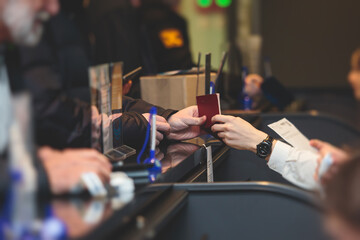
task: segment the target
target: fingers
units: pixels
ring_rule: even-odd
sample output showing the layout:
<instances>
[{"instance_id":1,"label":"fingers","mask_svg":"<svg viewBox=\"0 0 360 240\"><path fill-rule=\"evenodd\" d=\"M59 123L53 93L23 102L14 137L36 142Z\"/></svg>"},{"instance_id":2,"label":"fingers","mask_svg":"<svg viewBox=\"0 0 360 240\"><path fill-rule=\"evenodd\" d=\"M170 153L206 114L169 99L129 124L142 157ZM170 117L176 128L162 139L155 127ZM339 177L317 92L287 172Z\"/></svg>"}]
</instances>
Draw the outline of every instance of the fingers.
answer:
<instances>
[{"instance_id":1,"label":"fingers","mask_svg":"<svg viewBox=\"0 0 360 240\"><path fill-rule=\"evenodd\" d=\"M170 128L171 128L169 123L168 123L166 119L160 116L156 115L156 125L157 131L159 131L163 132L167 134L170 132ZM142 115L147 119L148 123L149 121L149 116L151 116L147 113Z\"/></svg>"},{"instance_id":2,"label":"fingers","mask_svg":"<svg viewBox=\"0 0 360 240\"><path fill-rule=\"evenodd\" d=\"M116 113L111 115L111 120L115 121L114 120L121 117L122 115L122 113Z\"/></svg>"},{"instance_id":3,"label":"fingers","mask_svg":"<svg viewBox=\"0 0 360 240\"><path fill-rule=\"evenodd\" d=\"M157 148L156 147L155 154L156 159L162 160L164 157L164 153L159 150L161 149Z\"/></svg>"},{"instance_id":4,"label":"fingers","mask_svg":"<svg viewBox=\"0 0 360 240\"><path fill-rule=\"evenodd\" d=\"M182 130L174 132L171 132L167 137L168 139L175 140L185 140L189 139L194 138L200 135L200 127L196 126L190 126L189 128Z\"/></svg>"},{"instance_id":5,"label":"fingers","mask_svg":"<svg viewBox=\"0 0 360 240\"><path fill-rule=\"evenodd\" d=\"M199 117L183 118L182 120L186 125L191 126L200 126L204 124L206 120L206 116L205 115L201 117Z\"/></svg>"},{"instance_id":6,"label":"fingers","mask_svg":"<svg viewBox=\"0 0 360 240\"><path fill-rule=\"evenodd\" d=\"M132 86L132 81L131 80L127 82L123 87L123 95L127 95L129 92Z\"/></svg>"},{"instance_id":7,"label":"fingers","mask_svg":"<svg viewBox=\"0 0 360 240\"><path fill-rule=\"evenodd\" d=\"M217 115L213 117L211 121L213 122L224 123L228 122L234 119L236 117L224 115Z\"/></svg>"},{"instance_id":8,"label":"fingers","mask_svg":"<svg viewBox=\"0 0 360 240\"><path fill-rule=\"evenodd\" d=\"M95 170L95 172L104 184L105 183L106 183L110 181L110 177L111 171L106 170L108 169L103 168L99 168Z\"/></svg>"},{"instance_id":9,"label":"fingers","mask_svg":"<svg viewBox=\"0 0 360 240\"><path fill-rule=\"evenodd\" d=\"M222 132L227 130L227 128L226 124L214 124L211 128L212 131L215 132Z\"/></svg>"},{"instance_id":10,"label":"fingers","mask_svg":"<svg viewBox=\"0 0 360 240\"><path fill-rule=\"evenodd\" d=\"M219 132L218 135L218 137L222 138L220 139L225 139L226 138L226 134L223 132Z\"/></svg>"},{"instance_id":11,"label":"fingers","mask_svg":"<svg viewBox=\"0 0 360 240\"><path fill-rule=\"evenodd\" d=\"M190 113L192 117L199 117L198 109L197 105L193 105L193 106L188 107L184 109L184 111L188 112Z\"/></svg>"},{"instance_id":12,"label":"fingers","mask_svg":"<svg viewBox=\"0 0 360 240\"><path fill-rule=\"evenodd\" d=\"M48 164L44 165L48 175L51 189L54 194L60 194L68 192L81 181L81 178L83 174L91 172L95 173L104 184L110 180L110 171L106 168L105 168L98 162L88 160L86 161L78 161L76 165L69 164L65 161L61 161L59 165L50 165Z\"/></svg>"},{"instance_id":13,"label":"fingers","mask_svg":"<svg viewBox=\"0 0 360 240\"><path fill-rule=\"evenodd\" d=\"M164 137L163 134L158 131L156 131L156 140L160 142L162 141Z\"/></svg>"},{"instance_id":14,"label":"fingers","mask_svg":"<svg viewBox=\"0 0 360 240\"><path fill-rule=\"evenodd\" d=\"M167 123L167 121L164 117L157 115L156 116L156 121L159 122Z\"/></svg>"},{"instance_id":15,"label":"fingers","mask_svg":"<svg viewBox=\"0 0 360 240\"><path fill-rule=\"evenodd\" d=\"M317 165L315 170L314 177L315 181L319 181L319 169L321 162L321 158L319 158L321 157L317 158Z\"/></svg>"},{"instance_id":16,"label":"fingers","mask_svg":"<svg viewBox=\"0 0 360 240\"><path fill-rule=\"evenodd\" d=\"M159 131L163 132L167 134L169 133L171 128L169 123L165 122L158 122L157 120L156 125L157 131Z\"/></svg>"},{"instance_id":17,"label":"fingers","mask_svg":"<svg viewBox=\"0 0 360 240\"><path fill-rule=\"evenodd\" d=\"M81 164L77 165L83 169L83 172L93 172L97 174L103 182L108 182L110 177L111 169L106 166L101 162L88 159L88 160L80 162L80 163Z\"/></svg>"},{"instance_id":18,"label":"fingers","mask_svg":"<svg viewBox=\"0 0 360 240\"><path fill-rule=\"evenodd\" d=\"M97 161L101 162L104 166L110 169L111 169L111 165L109 161L104 155L93 149L79 149L77 150L65 150L65 154L66 152L70 158L78 158L84 160L88 160Z\"/></svg>"},{"instance_id":19,"label":"fingers","mask_svg":"<svg viewBox=\"0 0 360 240\"><path fill-rule=\"evenodd\" d=\"M320 150L323 146L324 148L325 142L322 141L317 139L312 139L311 141L310 139L310 144L313 148L314 147L319 150L319 148Z\"/></svg>"}]
</instances>

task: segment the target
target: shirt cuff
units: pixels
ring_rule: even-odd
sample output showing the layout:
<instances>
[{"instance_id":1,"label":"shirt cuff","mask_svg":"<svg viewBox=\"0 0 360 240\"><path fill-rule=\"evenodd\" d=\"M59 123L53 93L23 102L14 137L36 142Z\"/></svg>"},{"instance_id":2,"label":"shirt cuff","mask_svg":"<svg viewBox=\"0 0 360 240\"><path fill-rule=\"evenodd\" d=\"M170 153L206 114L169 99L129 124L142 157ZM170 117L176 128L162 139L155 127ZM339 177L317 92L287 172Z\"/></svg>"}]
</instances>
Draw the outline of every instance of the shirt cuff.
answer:
<instances>
[{"instance_id":1,"label":"shirt cuff","mask_svg":"<svg viewBox=\"0 0 360 240\"><path fill-rule=\"evenodd\" d=\"M284 168L290 152L292 148L291 146L287 144L280 141L277 141L273 150L270 156L270 158L268 162L268 166L273 170L282 174Z\"/></svg>"}]
</instances>

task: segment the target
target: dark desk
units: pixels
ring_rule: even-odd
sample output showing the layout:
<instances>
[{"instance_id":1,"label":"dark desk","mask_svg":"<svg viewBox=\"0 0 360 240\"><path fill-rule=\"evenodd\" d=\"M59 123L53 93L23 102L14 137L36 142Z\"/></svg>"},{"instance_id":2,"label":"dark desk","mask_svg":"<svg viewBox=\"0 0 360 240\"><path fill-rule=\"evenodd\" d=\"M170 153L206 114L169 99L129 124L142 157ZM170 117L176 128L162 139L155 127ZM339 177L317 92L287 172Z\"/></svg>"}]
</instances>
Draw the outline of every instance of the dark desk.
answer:
<instances>
[{"instance_id":1,"label":"dark desk","mask_svg":"<svg viewBox=\"0 0 360 240\"><path fill-rule=\"evenodd\" d=\"M96 200L85 197L39 200L25 195L20 197L26 205L19 203L22 207L27 206L27 212L19 212L14 201L7 201L13 203L12 207L3 206L1 226L11 226L4 215L15 217L14 212L19 213L14 221L27 228L28 234L37 239L51 229L51 223L58 229L66 228L67 237L75 239L234 239L242 238L247 239L327 239L321 229L321 209L313 196L299 189L291 187L280 175L267 168L265 161L248 152L230 149L218 141L213 141L214 178L217 183L211 184L201 183L206 181L206 156L202 146L202 139L191 143L174 143L160 148L159 156L162 156L163 173L155 180L155 184L144 184L137 189L134 196L122 196ZM315 137L339 144L355 141L359 137L359 133L338 121L321 116L288 115L287 118L309 137ZM243 116L260 128L266 130L266 125L282 118L285 115L259 115ZM254 181L268 181L285 184L277 184L266 182L252 182ZM329 132L329 127L336 136L334 138ZM7 209L13 209L14 211L5 211Z\"/></svg>"},{"instance_id":2,"label":"dark desk","mask_svg":"<svg viewBox=\"0 0 360 240\"><path fill-rule=\"evenodd\" d=\"M312 196L294 188L283 185L260 182L251 183L189 184L159 185L155 184L138 193L136 199L125 208L116 212L104 221L102 225L92 231L85 239L328 239L321 226L322 211L320 206ZM129 208L133 211L128 212Z\"/></svg>"}]
</instances>

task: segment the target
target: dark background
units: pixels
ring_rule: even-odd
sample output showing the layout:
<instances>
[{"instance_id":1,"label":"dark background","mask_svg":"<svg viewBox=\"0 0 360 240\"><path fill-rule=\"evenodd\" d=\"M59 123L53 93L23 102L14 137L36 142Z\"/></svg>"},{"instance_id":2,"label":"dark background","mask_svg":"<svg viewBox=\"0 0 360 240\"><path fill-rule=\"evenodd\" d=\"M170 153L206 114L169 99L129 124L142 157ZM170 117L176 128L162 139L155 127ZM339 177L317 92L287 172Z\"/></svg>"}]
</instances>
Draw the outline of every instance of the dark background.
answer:
<instances>
[{"instance_id":1,"label":"dark background","mask_svg":"<svg viewBox=\"0 0 360 240\"><path fill-rule=\"evenodd\" d=\"M262 0L261 5L261 31L263 35L263 54L270 57L272 61L273 72L287 87L298 88L318 87L325 88L348 88L347 78L347 74L349 70L351 53L358 47L360 47L360 0L348 0L344 1L334 0L311 0L293 1L281 0Z\"/></svg>"}]
</instances>

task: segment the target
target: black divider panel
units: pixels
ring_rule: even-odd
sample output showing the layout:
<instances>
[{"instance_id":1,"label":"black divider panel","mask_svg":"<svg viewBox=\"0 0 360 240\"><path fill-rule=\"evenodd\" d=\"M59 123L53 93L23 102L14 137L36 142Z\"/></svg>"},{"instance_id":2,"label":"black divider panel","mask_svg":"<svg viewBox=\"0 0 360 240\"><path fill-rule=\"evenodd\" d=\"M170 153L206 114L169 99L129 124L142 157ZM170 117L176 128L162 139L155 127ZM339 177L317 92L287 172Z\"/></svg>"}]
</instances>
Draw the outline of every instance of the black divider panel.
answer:
<instances>
[{"instance_id":1,"label":"black divider panel","mask_svg":"<svg viewBox=\"0 0 360 240\"><path fill-rule=\"evenodd\" d=\"M328 239L323 231L322 224L322 214L320 210L310 203L288 195L274 192L253 190L249 189L240 191L236 190L216 191L190 191L188 199L187 206L167 225L156 239L211 239L290 239L294 240L313 239L319 240L324 239Z\"/></svg>"},{"instance_id":2,"label":"black divider panel","mask_svg":"<svg viewBox=\"0 0 360 240\"><path fill-rule=\"evenodd\" d=\"M279 174L268 167L265 160L258 157L253 153L248 151L242 151L234 149L230 149L227 155L225 160L218 166L214 170L214 182L239 181L267 181L288 184L292 185L287 181Z\"/></svg>"}]
</instances>

